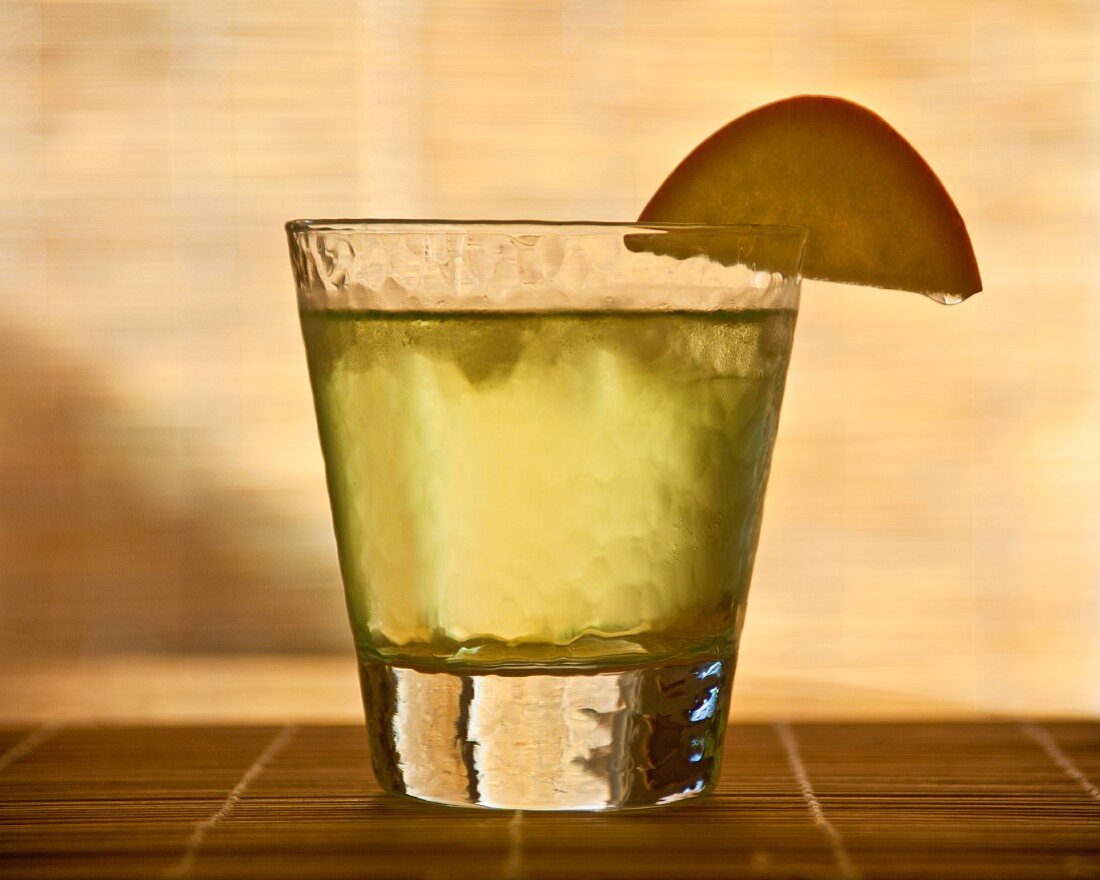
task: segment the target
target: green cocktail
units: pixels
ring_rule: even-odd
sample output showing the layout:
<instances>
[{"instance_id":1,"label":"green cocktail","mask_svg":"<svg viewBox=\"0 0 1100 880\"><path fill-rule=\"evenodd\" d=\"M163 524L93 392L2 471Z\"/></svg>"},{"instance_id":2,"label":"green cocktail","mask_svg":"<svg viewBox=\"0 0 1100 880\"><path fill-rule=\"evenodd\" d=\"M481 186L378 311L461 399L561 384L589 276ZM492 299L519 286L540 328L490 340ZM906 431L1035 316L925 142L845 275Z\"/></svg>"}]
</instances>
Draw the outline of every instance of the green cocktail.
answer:
<instances>
[{"instance_id":1,"label":"green cocktail","mask_svg":"<svg viewBox=\"0 0 1100 880\"><path fill-rule=\"evenodd\" d=\"M669 244L686 246L702 236L724 236L748 249L764 238L789 260L788 272L733 265L631 247L639 228L594 226L504 227L495 225L291 224L302 320L347 600L360 663L377 775L391 789L445 802L534 809L639 807L695 794L712 784L759 529L765 487L795 322L800 232L782 229L646 229Z\"/></svg>"}]
</instances>

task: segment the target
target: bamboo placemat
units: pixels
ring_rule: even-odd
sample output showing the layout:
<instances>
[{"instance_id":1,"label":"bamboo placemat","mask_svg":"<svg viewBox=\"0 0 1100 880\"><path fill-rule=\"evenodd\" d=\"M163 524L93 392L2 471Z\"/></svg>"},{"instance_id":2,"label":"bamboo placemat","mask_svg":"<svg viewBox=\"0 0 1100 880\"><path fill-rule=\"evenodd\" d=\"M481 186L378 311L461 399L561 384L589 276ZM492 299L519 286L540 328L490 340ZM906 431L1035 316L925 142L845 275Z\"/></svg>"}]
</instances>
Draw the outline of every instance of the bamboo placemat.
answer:
<instances>
[{"instance_id":1,"label":"bamboo placemat","mask_svg":"<svg viewBox=\"0 0 1100 880\"><path fill-rule=\"evenodd\" d=\"M455 810L382 795L369 774L365 736L359 726L51 727L0 730L0 877L288 877L448 878L452 877L841 878L1100 878L1100 723L1075 721L1031 723L756 724L731 727L721 787L715 796L666 810L614 815L503 813Z\"/></svg>"}]
</instances>

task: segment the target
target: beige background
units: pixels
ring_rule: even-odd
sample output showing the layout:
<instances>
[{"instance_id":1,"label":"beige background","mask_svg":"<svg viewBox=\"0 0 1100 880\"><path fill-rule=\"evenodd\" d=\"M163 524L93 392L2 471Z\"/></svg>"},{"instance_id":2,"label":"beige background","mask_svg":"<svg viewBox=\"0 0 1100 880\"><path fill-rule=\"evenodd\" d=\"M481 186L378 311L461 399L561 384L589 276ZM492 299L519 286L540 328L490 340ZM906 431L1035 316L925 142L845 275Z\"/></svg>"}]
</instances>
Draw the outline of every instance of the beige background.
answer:
<instances>
[{"instance_id":1,"label":"beige background","mask_svg":"<svg viewBox=\"0 0 1100 880\"><path fill-rule=\"evenodd\" d=\"M911 295L807 283L743 654L745 688L775 686L792 712L823 692L843 702L1029 712L1100 710L1100 22L1096 3L970 0L723 2L377 0L373 2L3 2L0 14L0 656L6 657L6 711L94 667L118 677L150 655L322 654L349 650L281 224L292 216L414 216L625 220L635 215L669 169L703 136L752 106L797 92L839 93L867 104L896 124L939 172L968 221L987 291L964 305L946 309Z\"/></svg>"}]
</instances>

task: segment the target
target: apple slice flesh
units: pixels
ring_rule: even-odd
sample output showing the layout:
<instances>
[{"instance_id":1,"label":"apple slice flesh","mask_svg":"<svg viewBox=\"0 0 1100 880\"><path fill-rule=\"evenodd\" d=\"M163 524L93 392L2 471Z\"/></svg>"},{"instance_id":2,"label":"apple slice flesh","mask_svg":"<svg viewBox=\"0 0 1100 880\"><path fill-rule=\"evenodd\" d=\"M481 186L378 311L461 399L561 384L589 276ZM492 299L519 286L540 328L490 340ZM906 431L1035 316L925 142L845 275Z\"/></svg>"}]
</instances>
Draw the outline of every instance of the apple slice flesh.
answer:
<instances>
[{"instance_id":1,"label":"apple slice flesh","mask_svg":"<svg viewBox=\"0 0 1100 880\"><path fill-rule=\"evenodd\" d=\"M667 178L639 216L642 222L678 222L708 224L771 224L803 226L809 231L802 271L809 278L919 292L945 302L957 302L982 289L980 275L965 223L943 185L924 159L897 131L872 111L842 98L806 95L761 106L726 125L694 149Z\"/></svg>"}]
</instances>

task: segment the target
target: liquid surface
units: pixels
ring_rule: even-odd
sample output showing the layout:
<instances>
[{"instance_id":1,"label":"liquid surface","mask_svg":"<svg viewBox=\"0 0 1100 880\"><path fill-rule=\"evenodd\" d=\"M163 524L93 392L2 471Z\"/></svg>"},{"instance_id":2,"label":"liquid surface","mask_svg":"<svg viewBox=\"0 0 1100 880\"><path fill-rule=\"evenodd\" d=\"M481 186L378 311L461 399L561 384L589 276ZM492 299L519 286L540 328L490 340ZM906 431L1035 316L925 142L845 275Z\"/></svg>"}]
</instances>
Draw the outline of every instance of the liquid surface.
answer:
<instances>
[{"instance_id":1,"label":"liquid surface","mask_svg":"<svg viewBox=\"0 0 1100 880\"><path fill-rule=\"evenodd\" d=\"M361 657L422 667L627 666L678 656L731 656L744 607L759 530L761 508L794 325L794 311L644 313L459 313L303 312L302 320L349 610Z\"/></svg>"}]
</instances>

